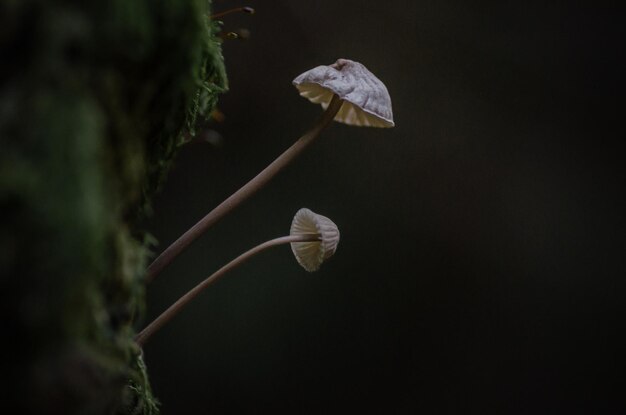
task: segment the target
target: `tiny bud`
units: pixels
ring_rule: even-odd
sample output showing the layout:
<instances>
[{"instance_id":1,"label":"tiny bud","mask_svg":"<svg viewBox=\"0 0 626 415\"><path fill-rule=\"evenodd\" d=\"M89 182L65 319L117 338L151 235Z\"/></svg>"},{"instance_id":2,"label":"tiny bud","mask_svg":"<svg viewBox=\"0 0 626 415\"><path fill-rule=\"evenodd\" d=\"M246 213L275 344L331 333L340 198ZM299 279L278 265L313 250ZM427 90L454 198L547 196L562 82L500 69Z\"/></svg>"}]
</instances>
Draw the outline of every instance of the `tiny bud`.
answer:
<instances>
[{"instance_id":1,"label":"tiny bud","mask_svg":"<svg viewBox=\"0 0 626 415\"><path fill-rule=\"evenodd\" d=\"M235 40L248 40L250 36L250 31L247 29L243 28L234 32L232 31L224 33L220 33L218 36L223 40L228 40L226 39Z\"/></svg>"}]
</instances>

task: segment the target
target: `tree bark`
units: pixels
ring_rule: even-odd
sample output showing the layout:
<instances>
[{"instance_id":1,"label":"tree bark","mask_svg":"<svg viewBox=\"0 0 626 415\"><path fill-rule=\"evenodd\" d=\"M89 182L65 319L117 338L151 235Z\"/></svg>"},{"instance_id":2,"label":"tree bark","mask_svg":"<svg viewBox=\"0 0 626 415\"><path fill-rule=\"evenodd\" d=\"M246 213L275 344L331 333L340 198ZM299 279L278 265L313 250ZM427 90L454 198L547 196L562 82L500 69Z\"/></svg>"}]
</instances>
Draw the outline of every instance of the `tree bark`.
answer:
<instances>
[{"instance_id":1,"label":"tree bark","mask_svg":"<svg viewBox=\"0 0 626 415\"><path fill-rule=\"evenodd\" d=\"M215 104L217 94L227 89L220 47L209 17L209 3L201 0L73 1L4 1L0 6L0 302L5 354L1 390L3 408L14 409L11 413L62 414L158 413L158 405L151 392L141 352L132 339L144 309L144 280L149 237L138 228L138 221L149 212L150 197L156 192L179 146L193 132L197 117L206 117Z\"/></svg>"}]
</instances>

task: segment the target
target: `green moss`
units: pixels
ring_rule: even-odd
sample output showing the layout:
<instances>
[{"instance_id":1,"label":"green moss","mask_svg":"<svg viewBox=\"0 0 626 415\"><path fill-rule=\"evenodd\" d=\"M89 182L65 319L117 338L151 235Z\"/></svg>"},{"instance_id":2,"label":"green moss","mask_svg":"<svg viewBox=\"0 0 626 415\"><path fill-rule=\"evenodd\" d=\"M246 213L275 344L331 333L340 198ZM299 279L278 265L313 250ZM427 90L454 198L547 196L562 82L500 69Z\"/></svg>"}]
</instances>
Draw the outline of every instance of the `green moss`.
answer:
<instances>
[{"instance_id":1,"label":"green moss","mask_svg":"<svg viewBox=\"0 0 626 415\"><path fill-rule=\"evenodd\" d=\"M197 120L208 116L219 94L228 87L219 44L214 35L219 27L209 22L209 4L205 1L47 1L25 0L4 2L0 7L0 141L0 271L2 323L11 339L6 356L12 356L4 379L12 379L4 405L21 413L158 413L157 402L151 392L146 369L133 337L145 305L143 276L149 251L146 237L136 222L149 211L150 198L157 191L180 145L193 133Z\"/></svg>"}]
</instances>

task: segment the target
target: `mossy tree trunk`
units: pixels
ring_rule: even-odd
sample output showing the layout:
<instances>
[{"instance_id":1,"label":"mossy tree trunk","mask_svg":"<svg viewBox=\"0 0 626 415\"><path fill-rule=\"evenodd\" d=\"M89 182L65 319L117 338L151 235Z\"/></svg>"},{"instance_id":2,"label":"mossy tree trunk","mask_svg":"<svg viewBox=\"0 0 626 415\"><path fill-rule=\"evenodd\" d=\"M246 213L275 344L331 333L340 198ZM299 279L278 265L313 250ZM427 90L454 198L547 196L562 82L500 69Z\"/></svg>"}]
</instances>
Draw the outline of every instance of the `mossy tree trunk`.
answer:
<instances>
[{"instance_id":1,"label":"mossy tree trunk","mask_svg":"<svg viewBox=\"0 0 626 415\"><path fill-rule=\"evenodd\" d=\"M136 223L148 211L151 195L157 190L179 145L191 134L198 117L205 117L226 85L220 49L209 17L209 3L201 0L119 0L101 1L19 0L0 4L0 237L0 272L3 344L2 405L12 413L61 414L157 413L139 350L132 340L144 308L144 273L148 251L147 238Z\"/></svg>"}]
</instances>

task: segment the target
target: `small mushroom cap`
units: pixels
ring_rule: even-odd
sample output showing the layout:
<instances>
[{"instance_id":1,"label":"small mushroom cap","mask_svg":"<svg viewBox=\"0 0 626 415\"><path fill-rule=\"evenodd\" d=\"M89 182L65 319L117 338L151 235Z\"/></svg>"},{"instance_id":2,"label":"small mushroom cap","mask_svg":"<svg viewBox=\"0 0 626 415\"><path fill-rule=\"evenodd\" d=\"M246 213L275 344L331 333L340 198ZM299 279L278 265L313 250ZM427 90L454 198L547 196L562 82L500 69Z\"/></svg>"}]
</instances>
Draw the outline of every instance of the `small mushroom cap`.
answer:
<instances>
[{"instance_id":1,"label":"small mushroom cap","mask_svg":"<svg viewBox=\"0 0 626 415\"><path fill-rule=\"evenodd\" d=\"M290 235L320 234L320 241L304 242L297 242L291 243L292 250L299 264L307 271L312 272L318 270L321 264L335 253L340 238L340 234L338 228L329 218L317 214L306 208L302 208L296 213L291 224Z\"/></svg>"},{"instance_id":2,"label":"small mushroom cap","mask_svg":"<svg viewBox=\"0 0 626 415\"><path fill-rule=\"evenodd\" d=\"M349 125L388 128L394 126L391 100L387 89L383 83L363 65L357 62L345 59L340 59L335 63L329 66L318 66L294 78L293 83L299 91L300 95L315 103L321 104L323 108L327 108L334 94L338 95L344 102L334 120Z\"/></svg>"}]
</instances>

